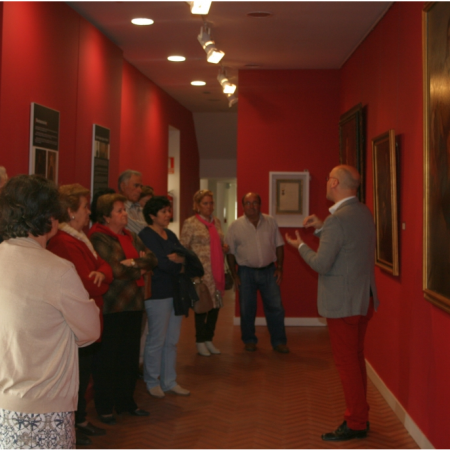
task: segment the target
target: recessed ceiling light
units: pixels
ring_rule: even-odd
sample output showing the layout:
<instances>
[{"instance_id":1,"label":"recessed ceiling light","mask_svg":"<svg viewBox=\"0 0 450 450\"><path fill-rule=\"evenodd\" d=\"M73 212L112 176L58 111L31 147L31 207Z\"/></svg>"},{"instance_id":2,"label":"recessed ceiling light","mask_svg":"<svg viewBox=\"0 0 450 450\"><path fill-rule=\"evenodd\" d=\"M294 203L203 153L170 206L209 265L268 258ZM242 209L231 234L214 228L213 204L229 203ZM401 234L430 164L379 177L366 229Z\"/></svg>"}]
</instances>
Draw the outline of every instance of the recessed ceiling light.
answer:
<instances>
[{"instance_id":1,"label":"recessed ceiling light","mask_svg":"<svg viewBox=\"0 0 450 450\"><path fill-rule=\"evenodd\" d=\"M183 56L175 55L171 56L170 55L167 59L170 61L175 62L181 62L186 60L187 59Z\"/></svg>"},{"instance_id":2,"label":"recessed ceiling light","mask_svg":"<svg viewBox=\"0 0 450 450\"><path fill-rule=\"evenodd\" d=\"M267 11L255 11L247 13L247 16L259 18L263 18L268 17L272 15L272 13Z\"/></svg>"},{"instance_id":3,"label":"recessed ceiling light","mask_svg":"<svg viewBox=\"0 0 450 450\"><path fill-rule=\"evenodd\" d=\"M155 22L151 19L147 18L134 18L136 19L132 19L131 22L136 25L151 25Z\"/></svg>"},{"instance_id":4,"label":"recessed ceiling light","mask_svg":"<svg viewBox=\"0 0 450 450\"><path fill-rule=\"evenodd\" d=\"M206 85L206 82L202 81L193 81L192 80L191 85L196 86L202 86Z\"/></svg>"}]
</instances>

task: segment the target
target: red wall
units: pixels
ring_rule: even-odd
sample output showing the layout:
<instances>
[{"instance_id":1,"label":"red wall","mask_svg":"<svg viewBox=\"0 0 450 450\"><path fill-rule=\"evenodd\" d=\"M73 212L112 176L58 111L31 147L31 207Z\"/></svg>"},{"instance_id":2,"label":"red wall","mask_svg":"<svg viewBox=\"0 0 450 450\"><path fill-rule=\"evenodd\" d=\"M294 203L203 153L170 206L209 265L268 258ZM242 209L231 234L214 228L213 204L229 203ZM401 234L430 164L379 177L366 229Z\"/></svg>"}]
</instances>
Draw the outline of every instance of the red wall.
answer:
<instances>
[{"instance_id":1,"label":"red wall","mask_svg":"<svg viewBox=\"0 0 450 450\"><path fill-rule=\"evenodd\" d=\"M143 172L145 182L155 186L157 193L165 194L167 190L167 149L169 124L180 129L181 179L184 188L181 198L181 221L189 215L192 195L199 187L199 159L192 114L122 59L122 51L93 26L62 2L6 2L1 4L0 16L2 28L0 58L0 165L6 166L9 176L29 171L30 103L36 102L60 112L59 184L78 182L90 188L92 135L93 123L111 129L110 186L117 188L117 177L122 170L133 168Z\"/></svg>"},{"instance_id":2,"label":"red wall","mask_svg":"<svg viewBox=\"0 0 450 450\"><path fill-rule=\"evenodd\" d=\"M180 177L181 193L180 217L181 223L189 216L192 196L199 189L199 158L192 114L169 96L130 64L124 60L123 65L122 94L122 112L120 166L122 171L128 168L141 171L143 175L143 183L152 186L157 194L162 195L167 194L167 181L169 124L180 131L180 162L181 172Z\"/></svg>"},{"instance_id":3,"label":"red wall","mask_svg":"<svg viewBox=\"0 0 450 450\"><path fill-rule=\"evenodd\" d=\"M262 212L268 213L269 193L269 171L302 171L307 168L311 174L310 189L310 211L324 217L329 206L325 198L326 177L331 169L339 160L337 124L339 120L339 72L335 70L279 71L252 71L239 72L238 138L237 155L238 199L251 190L258 192L262 199ZM316 297L317 289L317 275L304 264L300 264L298 252L291 247L285 246L284 278L281 289L287 317L317 317ZM311 231L305 231L303 235L308 243L314 247L318 244ZM293 228L281 229L283 236L287 232L293 233ZM261 308L257 315L264 315ZM239 215L243 213L241 204Z\"/></svg>"},{"instance_id":4,"label":"red wall","mask_svg":"<svg viewBox=\"0 0 450 450\"><path fill-rule=\"evenodd\" d=\"M423 3L402 2L394 4L383 19L342 68L342 80L340 114L359 101L367 107L367 202L371 208L373 203L371 148L371 139L390 129L394 129L400 141L400 198L400 222L407 224L405 230L400 231L400 277L394 277L379 269L376 274L381 306L369 328L367 343L367 358L389 388L436 448L448 448L450 443L447 430L449 414L450 394L449 380L450 376L450 316L425 300L422 291L422 256L423 144L422 21Z\"/></svg>"}]
</instances>

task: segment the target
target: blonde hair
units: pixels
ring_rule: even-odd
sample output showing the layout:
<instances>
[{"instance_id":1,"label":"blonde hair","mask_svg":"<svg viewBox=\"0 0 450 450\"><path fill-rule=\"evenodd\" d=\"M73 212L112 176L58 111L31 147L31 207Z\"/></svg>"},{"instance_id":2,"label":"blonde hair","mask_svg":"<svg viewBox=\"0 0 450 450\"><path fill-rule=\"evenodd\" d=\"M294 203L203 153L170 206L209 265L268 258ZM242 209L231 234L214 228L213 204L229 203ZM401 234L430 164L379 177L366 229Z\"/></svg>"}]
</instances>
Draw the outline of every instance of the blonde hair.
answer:
<instances>
[{"instance_id":1,"label":"blonde hair","mask_svg":"<svg viewBox=\"0 0 450 450\"><path fill-rule=\"evenodd\" d=\"M207 196L211 196L212 199L213 197L213 192L209 190L199 190L194 194L193 201L193 209L196 213L199 205L203 198Z\"/></svg>"}]
</instances>

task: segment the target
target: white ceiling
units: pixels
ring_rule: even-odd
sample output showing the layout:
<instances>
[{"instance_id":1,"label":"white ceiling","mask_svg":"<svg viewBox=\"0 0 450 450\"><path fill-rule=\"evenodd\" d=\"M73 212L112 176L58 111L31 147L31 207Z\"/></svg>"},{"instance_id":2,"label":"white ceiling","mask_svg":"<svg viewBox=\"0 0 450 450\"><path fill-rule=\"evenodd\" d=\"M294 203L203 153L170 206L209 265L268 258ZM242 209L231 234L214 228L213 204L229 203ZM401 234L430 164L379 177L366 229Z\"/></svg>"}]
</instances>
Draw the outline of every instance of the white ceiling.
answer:
<instances>
[{"instance_id":1,"label":"white ceiling","mask_svg":"<svg viewBox=\"0 0 450 450\"><path fill-rule=\"evenodd\" d=\"M237 70L248 69L248 64L257 64L259 69L339 69L349 56L385 13L393 2L339 2L253 1L213 1L209 15L205 18L211 29L211 37L225 54L221 64L226 68L230 80L239 86ZM229 109L227 100L216 78L219 67L206 61L206 55L197 40L203 18L191 14L188 4L184 1L146 2L121 1L115 2L95 2L83 1L67 3L99 29L123 50L124 58L184 106L195 113L218 112L236 112L236 105ZM129 21L136 17L147 17L155 20L152 26L135 26ZM175 63L167 61L167 55L180 54L187 58L185 62ZM271 16L264 18L251 17L246 14L253 11L269 11ZM192 87L189 82L199 79L207 82L205 87Z\"/></svg>"}]
</instances>

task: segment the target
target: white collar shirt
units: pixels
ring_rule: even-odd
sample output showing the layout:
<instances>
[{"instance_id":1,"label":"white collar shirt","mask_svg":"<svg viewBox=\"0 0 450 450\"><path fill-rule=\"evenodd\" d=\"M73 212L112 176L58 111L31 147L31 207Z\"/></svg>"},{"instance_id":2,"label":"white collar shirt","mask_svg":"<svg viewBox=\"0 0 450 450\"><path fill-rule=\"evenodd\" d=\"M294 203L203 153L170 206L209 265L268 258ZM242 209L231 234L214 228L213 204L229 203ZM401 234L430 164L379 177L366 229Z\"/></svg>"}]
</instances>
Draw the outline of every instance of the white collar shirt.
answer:
<instances>
[{"instance_id":1,"label":"white collar shirt","mask_svg":"<svg viewBox=\"0 0 450 450\"><path fill-rule=\"evenodd\" d=\"M277 260L276 253L276 248L285 244L274 218L262 213L256 227L251 223L245 215L242 216L231 224L225 238L225 242L230 248L229 252L235 256L238 265L256 268L266 267Z\"/></svg>"}]
</instances>

